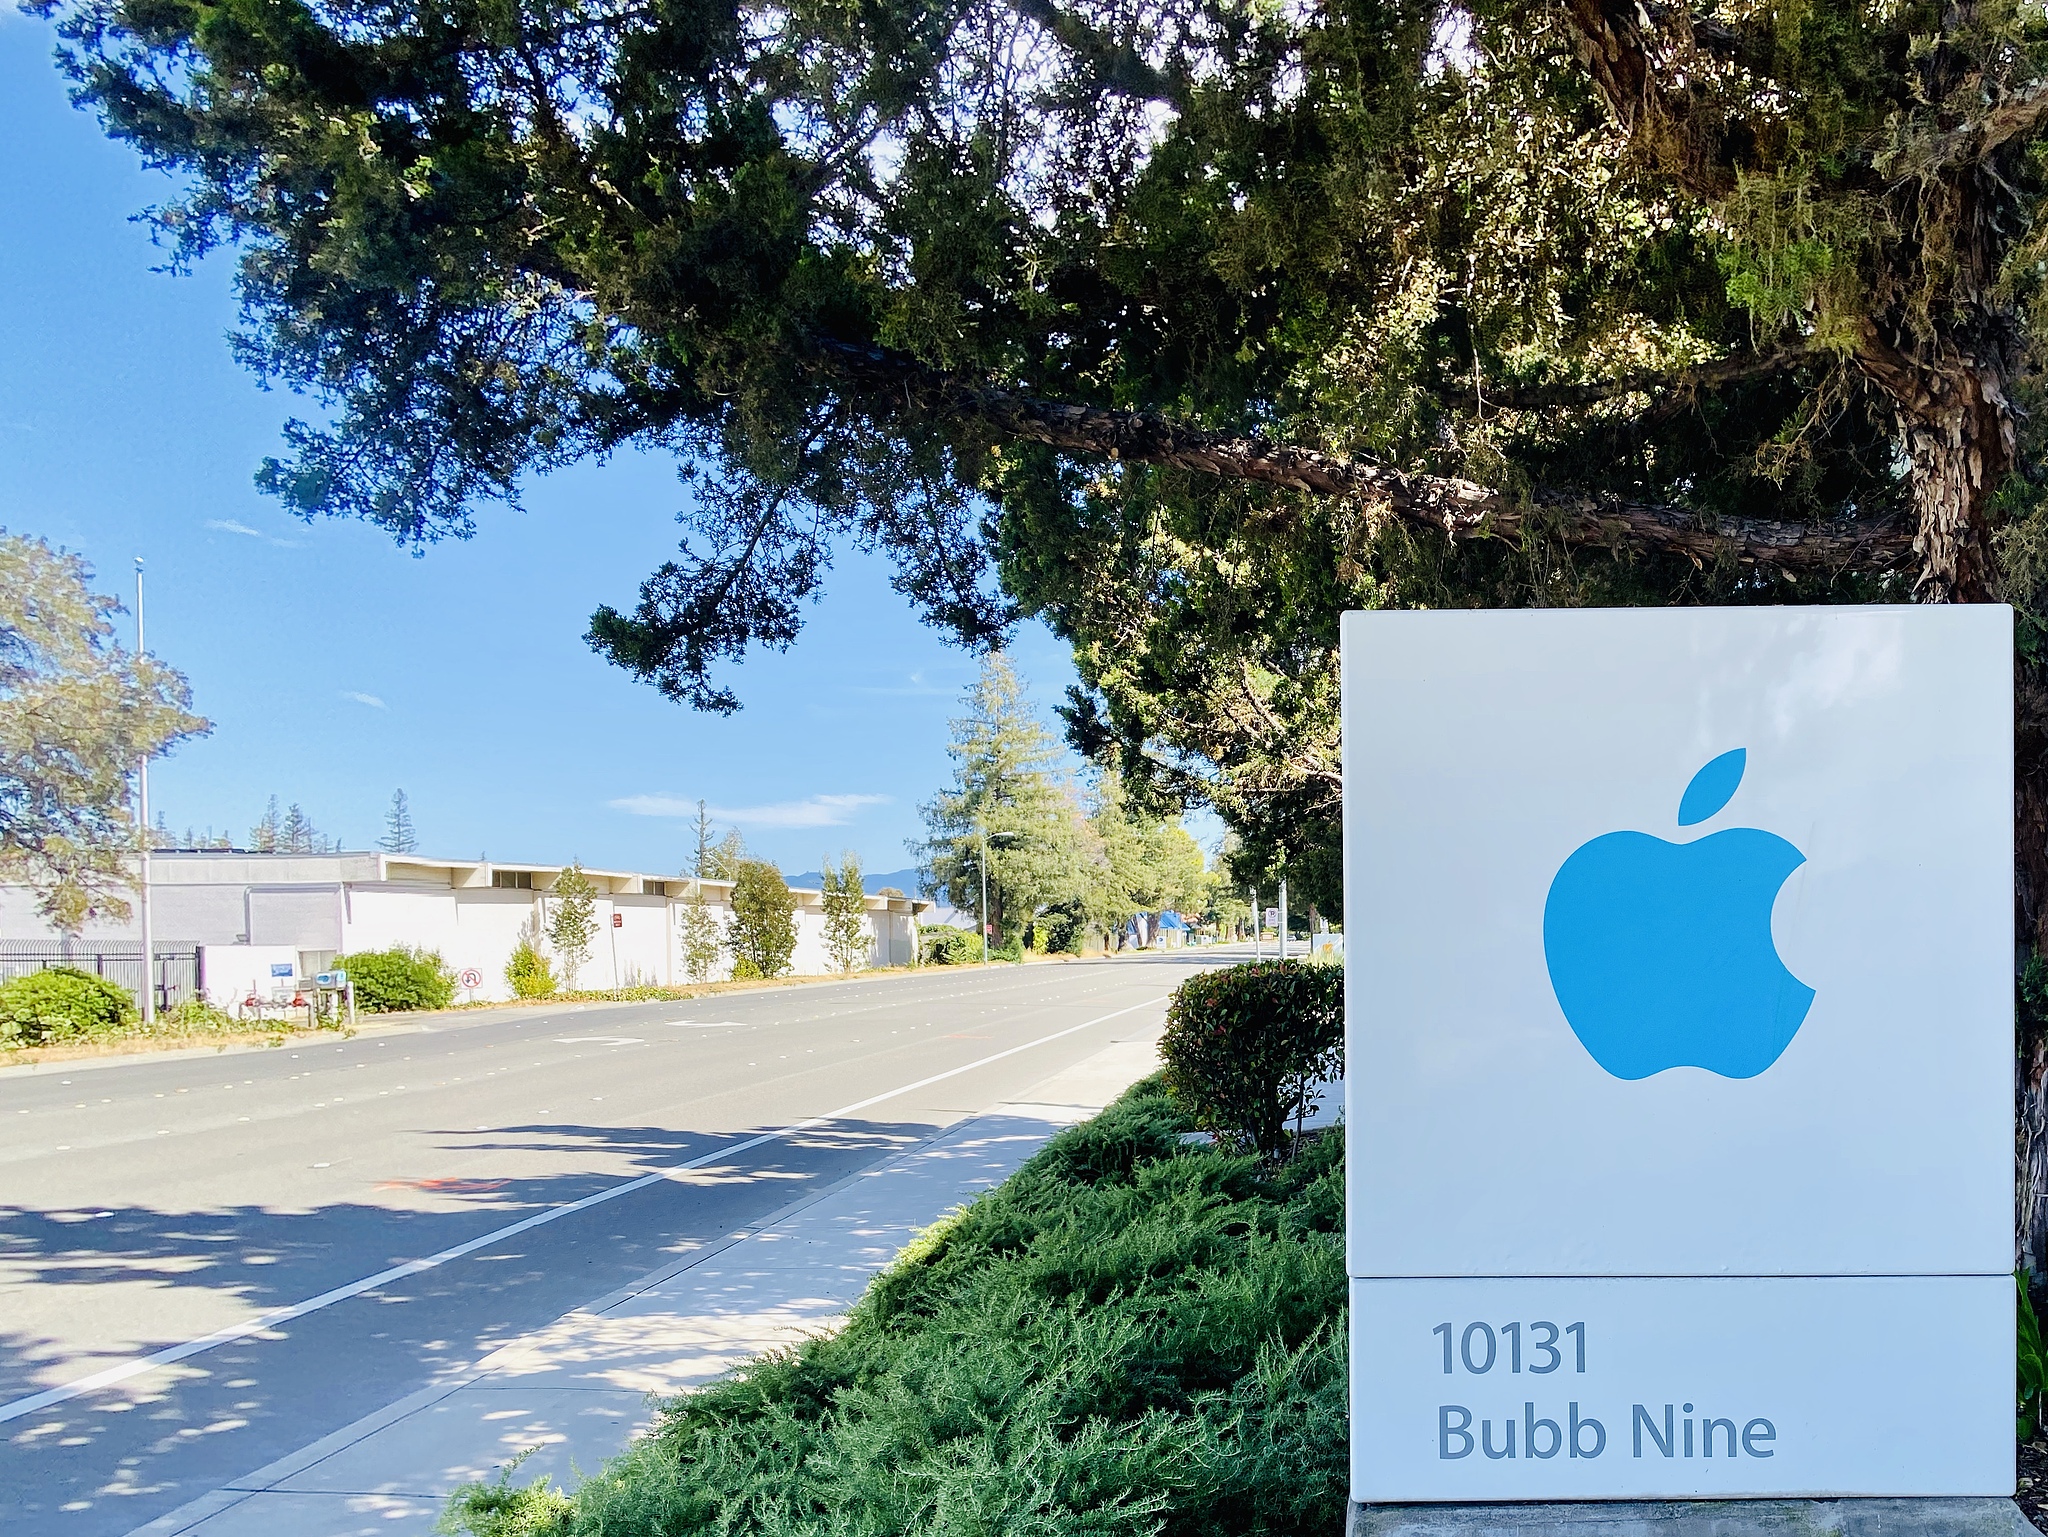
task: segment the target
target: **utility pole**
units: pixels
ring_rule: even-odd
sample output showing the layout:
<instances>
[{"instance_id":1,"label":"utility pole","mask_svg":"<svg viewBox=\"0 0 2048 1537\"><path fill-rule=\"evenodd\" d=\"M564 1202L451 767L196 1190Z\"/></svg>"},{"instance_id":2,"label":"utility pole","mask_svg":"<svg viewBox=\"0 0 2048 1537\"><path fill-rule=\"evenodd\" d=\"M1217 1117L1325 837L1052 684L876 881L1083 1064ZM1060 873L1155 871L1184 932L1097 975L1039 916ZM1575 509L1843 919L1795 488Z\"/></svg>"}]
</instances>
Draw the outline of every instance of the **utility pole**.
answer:
<instances>
[{"instance_id":1,"label":"utility pole","mask_svg":"<svg viewBox=\"0 0 2048 1537\"><path fill-rule=\"evenodd\" d=\"M146 748L138 761L138 803L139 861L138 906L141 937L143 972L140 1001L142 1023L146 1029L155 1022L155 981L153 959L153 934L150 895L150 824L147 774L148 754ZM147 655L144 627L144 579L142 558L135 559L137 650L138 661Z\"/></svg>"},{"instance_id":2,"label":"utility pole","mask_svg":"<svg viewBox=\"0 0 2048 1537\"><path fill-rule=\"evenodd\" d=\"M1254 929L1255 960L1262 959L1262 915L1256 886L1252 886L1250 890L1252 924Z\"/></svg>"},{"instance_id":3,"label":"utility pole","mask_svg":"<svg viewBox=\"0 0 2048 1537\"><path fill-rule=\"evenodd\" d=\"M980 912L981 940L981 964L984 968L989 964L987 874L988 844L985 814L979 820L979 827L981 843L980 866L981 905Z\"/></svg>"},{"instance_id":4,"label":"utility pole","mask_svg":"<svg viewBox=\"0 0 2048 1537\"><path fill-rule=\"evenodd\" d=\"M1279 881L1279 913L1278 958L1284 962L1287 957L1288 923L1288 902L1287 883L1284 874Z\"/></svg>"}]
</instances>

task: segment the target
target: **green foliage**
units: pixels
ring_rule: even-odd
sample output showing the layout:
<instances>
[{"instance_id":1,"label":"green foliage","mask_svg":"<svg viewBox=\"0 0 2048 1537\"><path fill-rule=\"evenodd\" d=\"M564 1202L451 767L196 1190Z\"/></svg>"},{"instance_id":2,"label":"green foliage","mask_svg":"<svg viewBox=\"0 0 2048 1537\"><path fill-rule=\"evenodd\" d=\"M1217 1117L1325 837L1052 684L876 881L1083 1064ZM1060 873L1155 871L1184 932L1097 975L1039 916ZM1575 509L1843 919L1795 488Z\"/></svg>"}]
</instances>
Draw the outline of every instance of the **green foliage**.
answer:
<instances>
[{"instance_id":1,"label":"green foliage","mask_svg":"<svg viewBox=\"0 0 2048 1537\"><path fill-rule=\"evenodd\" d=\"M566 1496L470 1485L450 1505L449 1529L494 1537L658 1537L705 1530L738 1537L834 1532L1090 1534L1094 1537L1290 1537L1331 1531L1344 1517L1347 1428L1341 1136L1319 1137L1285 1169L1179 1142L1187 1124L1155 1081L1140 1085L1092 1121L1061 1133L1011 1180L929 1231L871 1285L842 1332L748 1364L735 1377L670 1401L653 1432Z\"/></svg>"},{"instance_id":2,"label":"green foliage","mask_svg":"<svg viewBox=\"0 0 2048 1537\"><path fill-rule=\"evenodd\" d=\"M199 996L186 998L158 1013L154 1035L172 1037L202 1037L226 1034L281 1033L287 1028L283 1021L256 1018L242 1019Z\"/></svg>"},{"instance_id":3,"label":"green foliage","mask_svg":"<svg viewBox=\"0 0 2048 1537\"><path fill-rule=\"evenodd\" d=\"M2048 958L2034 953L2028 957L2019 974L2016 987L2016 1010L2019 1041L2023 1051L2029 1042L2048 1032Z\"/></svg>"},{"instance_id":4,"label":"green foliage","mask_svg":"<svg viewBox=\"0 0 2048 1537\"><path fill-rule=\"evenodd\" d=\"M1070 740L1164 810L1207 800L1306 903L1337 913L1336 620L1347 608L1869 601L1912 593L1898 533L1944 474L1961 496L1965 569L1991 526L2033 642L2043 526L2035 463L2048 433L2035 339L2048 304L2047 166L2035 142L2048 23L2037 6L1724 6L1610 28L1600 7L1003 3L793 7L770 27L717 0L639 7L450 4L426 26L411 9L49 0L82 102L178 184L156 221L180 263L237 244L251 366L335 401L262 478L294 511L366 517L408 544L469 532L480 503L514 500L524 474L645 444L689 459L688 538L628 608L593 615L590 643L675 699L729 711L718 667L793 639L839 548L879 548L925 617L979 647L1033 615L1072 645L1081 683L1066 709ZM1831 560L1697 558L1674 537L1753 517L1881 534ZM1389 472L1380 497L1237 451L1250 439ZM1998 579L1927 566L1927 594L1995 595ZM1650 508L1633 540L1598 506ZM1048 896L1004 902L1005 935ZM2023 482L1994 516L1983 503L2000 481ZM1444 531L1484 503L1470 539ZM1945 433L1966 452L1918 452Z\"/></svg>"},{"instance_id":5,"label":"green foliage","mask_svg":"<svg viewBox=\"0 0 2048 1537\"><path fill-rule=\"evenodd\" d=\"M980 945L972 931L954 925L920 925L920 943L925 964L966 965L979 961Z\"/></svg>"},{"instance_id":6,"label":"green foliage","mask_svg":"<svg viewBox=\"0 0 2048 1537\"><path fill-rule=\"evenodd\" d=\"M545 900L548 913L544 931L562 966L564 987L573 992L580 967L589 960L591 945L596 933L595 888L582 871L579 862L559 873Z\"/></svg>"},{"instance_id":7,"label":"green foliage","mask_svg":"<svg viewBox=\"0 0 2048 1537\"><path fill-rule=\"evenodd\" d=\"M457 983L456 976L436 951L400 945L381 951L362 952L340 958L335 965L346 970L358 1009L372 1013L443 1009L453 1004Z\"/></svg>"},{"instance_id":8,"label":"green foliage","mask_svg":"<svg viewBox=\"0 0 2048 1537\"><path fill-rule=\"evenodd\" d=\"M1041 948L1047 954L1081 954L1089 923L1079 903L1046 908L1035 921Z\"/></svg>"},{"instance_id":9,"label":"green foliage","mask_svg":"<svg viewBox=\"0 0 2048 1537\"><path fill-rule=\"evenodd\" d=\"M1088 890L1092 862L1080 809L1070 789L1058 776L1061 750L1030 704L1023 682L1001 653L993 653L965 697L966 713L949 722L955 782L920 809L928 832L921 851L924 890L944 894L953 907L980 915L986 850L987 920L1001 943L1015 938L1041 905L1076 899Z\"/></svg>"},{"instance_id":10,"label":"green foliage","mask_svg":"<svg viewBox=\"0 0 2048 1537\"><path fill-rule=\"evenodd\" d=\"M0 528L0 880L26 884L35 895L39 912L61 931L76 933L95 913L123 919L138 835L130 797L137 762L211 729L208 722L190 713L190 690L183 676L153 658L135 656L114 644L110 616L121 611L116 600L90 591L91 568L80 557Z\"/></svg>"},{"instance_id":11,"label":"green foliage","mask_svg":"<svg viewBox=\"0 0 2048 1537\"><path fill-rule=\"evenodd\" d=\"M717 966L722 946L719 928L704 897L701 881L693 883L691 894L680 919L680 949L686 972L693 982L706 981Z\"/></svg>"},{"instance_id":12,"label":"green foliage","mask_svg":"<svg viewBox=\"0 0 2048 1537\"><path fill-rule=\"evenodd\" d=\"M94 974L61 965L30 973L0 984L0 1045L17 1046L54 1043L113 1034L133 1022L138 1015L132 994Z\"/></svg>"},{"instance_id":13,"label":"green foliage","mask_svg":"<svg viewBox=\"0 0 2048 1537\"><path fill-rule=\"evenodd\" d=\"M848 850L836 870L828 860L822 869L822 893L826 949L835 966L842 972L851 972L864 965L872 946L872 934L867 920L861 867L857 856Z\"/></svg>"},{"instance_id":14,"label":"green foliage","mask_svg":"<svg viewBox=\"0 0 2048 1537\"><path fill-rule=\"evenodd\" d=\"M731 899L732 917L727 939L735 958L733 974L772 977L787 971L796 941L796 900L777 868L770 863L748 860L740 865ZM742 973L742 964L751 969Z\"/></svg>"},{"instance_id":15,"label":"green foliage","mask_svg":"<svg viewBox=\"0 0 2048 1537\"><path fill-rule=\"evenodd\" d=\"M1137 913L1168 909L1199 913L1208 890L1202 849L1184 828L1126 791L1119 774L1111 768L1100 773L1089 823L1102 855L1095 867L1086 902L1087 911L1107 932L1121 931Z\"/></svg>"},{"instance_id":16,"label":"green foliage","mask_svg":"<svg viewBox=\"0 0 2048 1537\"><path fill-rule=\"evenodd\" d=\"M2017 1290L2017 1392L2016 1437L2021 1442L2030 1441L2044 1422L2044 1407L2048 1407L2048 1352L2044 1352L2042 1335L2025 1271L2015 1271Z\"/></svg>"},{"instance_id":17,"label":"green foliage","mask_svg":"<svg viewBox=\"0 0 2048 1537\"><path fill-rule=\"evenodd\" d=\"M701 879L735 881L740 867L748 857L744 839L737 829L730 829L720 838L714 841L709 839L709 823L700 801L699 843L695 873Z\"/></svg>"},{"instance_id":18,"label":"green foliage","mask_svg":"<svg viewBox=\"0 0 2048 1537\"><path fill-rule=\"evenodd\" d=\"M748 980L761 979L764 974L754 959L745 955L739 955L735 960L731 969L731 979L736 980Z\"/></svg>"},{"instance_id":19,"label":"green foliage","mask_svg":"<svg viewBox=\"0 0 2048 1537\"><path fill-rule=\"evenodd\" d=\"M1341 1071L1343 1032L1343 967L1291 960L1253 963L1201 973L1184 982L1172 996L1160 1048L1167 1085L1193 1120L1231 1145L1246 1147L1268 1158L1280 1156L1288 1146L1287 1122L1311 1109L1311 1087Z\"/></svg>"},{"instance_id":20,"label":"green foliage","mask_svg":"<svg viewBox=\"0 0 2048 1537\"><path fill-rule=\"evenodd\" d=\"M563 1524L573 1517L575 1504L542 1478L521 1486L510 1481L515 1466L506 1468L492 1485L468 1485L455 1496L453 1504L437 1524L436 1530L454 1537L464 1532L479 1537L545 1537L564 1530Z\"/></svg>"},{"instance_id":21,"label":"green foliage","mask_svg":"<svg viewBox=\"0 0 2048 1537\"><path fill-rule=\"evenodd\" d=\"M505 977L515 997L523 999L550 997L557 991L557 983L550 964L528 937L522 936L514 948L505 969Z\"/></svg>"}]
</instances>

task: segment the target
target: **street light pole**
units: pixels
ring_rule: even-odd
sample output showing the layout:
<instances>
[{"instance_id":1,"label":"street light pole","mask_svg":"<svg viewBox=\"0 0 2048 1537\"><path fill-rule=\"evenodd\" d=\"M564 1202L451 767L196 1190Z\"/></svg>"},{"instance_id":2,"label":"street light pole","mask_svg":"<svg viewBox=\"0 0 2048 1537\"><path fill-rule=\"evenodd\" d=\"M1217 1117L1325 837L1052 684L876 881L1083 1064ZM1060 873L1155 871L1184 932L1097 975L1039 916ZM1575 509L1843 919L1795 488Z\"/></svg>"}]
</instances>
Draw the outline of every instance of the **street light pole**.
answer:
<instances>
[{"instance_id":1,"label":"street light pole","mask_svg":"<svg viewBox=\"0 0 2048 1537\"><path fill-rule=\"evenodd\" d=\"M1282 876L1279 882L1279 913L1278 958L1284 962L1287 957L1288 925L1288 895L1286 878Z\"/></svg>"},{"instance_id":2,"label":"street light pole","mask_svg":"<svg viewBox=\"0 0 2048 1537\"><path fill-rule=\"evenodd\" d=\"M1258 904L1259 900L1256 885L1250 888L1252 922L1254 930L1255 960L1262 959L1262 914Z\"/></svg>"},{"instance_id":3,"label":"street light pole","mask_svg":"<svg viewBox=\"0 0 2048 1537\"><path fill-rule=\"evenodd\" d=\"M150 830L147 771L148 754L145 748L138 761L138 855L139 865L138 902L142 955L141 1018L145 1029L155 1022L155 988L152 915L150 897ZM143 561L139 556L134 561L136 584L136 636L138 661L147 655L144 622L144 584Z\"/></svg>"},{"instance_id":4,"label":"street light pole","mask_svg":"<svg viewBox=\"0 0 2048 1537\"><path fill-rule=\"evenodd\" d=\"M989 962L987 866L988 854L988 842L985 815L980 820L981 852L979 866L981 897L980 911L981 945L981 966L986 967Z\"/></svg>"}]
</instances>

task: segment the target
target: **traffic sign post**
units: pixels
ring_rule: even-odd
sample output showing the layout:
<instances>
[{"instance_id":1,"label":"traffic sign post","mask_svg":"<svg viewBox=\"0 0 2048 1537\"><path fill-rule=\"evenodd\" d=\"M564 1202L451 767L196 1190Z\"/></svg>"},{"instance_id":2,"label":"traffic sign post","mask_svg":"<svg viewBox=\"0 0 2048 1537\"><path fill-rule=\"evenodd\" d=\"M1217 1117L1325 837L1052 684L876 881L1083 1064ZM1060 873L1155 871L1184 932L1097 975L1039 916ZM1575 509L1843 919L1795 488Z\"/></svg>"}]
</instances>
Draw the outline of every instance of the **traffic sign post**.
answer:
<instances>
[{"instance_id":1,"label":"traffic sign post","mask_svg":"<svg viewBox=\"0 0 2048 1537\"><path fill-rule=\"evenodd\" d=\"M1354 1529L1392 1531L1392 1507L1439 1501L1436 1530L1484 1502L2006 1496L2014 1491L2013 1046L2011 611L1996 606L1350 614L1343 623L1348 1186Z\"/></svg>"},{"instance_id":2,"label":"traffic sign post","mask_svg":"<svg viewBox=\"0 0 2048 1537\"><path fill-rule=\"evenodd\" d=\"M477 968L471 967L462 970L458 975L458 984L471 996L465 1001L474 1002L474 992L483 985L483 975Z\"/></svg>"}]
</instances>

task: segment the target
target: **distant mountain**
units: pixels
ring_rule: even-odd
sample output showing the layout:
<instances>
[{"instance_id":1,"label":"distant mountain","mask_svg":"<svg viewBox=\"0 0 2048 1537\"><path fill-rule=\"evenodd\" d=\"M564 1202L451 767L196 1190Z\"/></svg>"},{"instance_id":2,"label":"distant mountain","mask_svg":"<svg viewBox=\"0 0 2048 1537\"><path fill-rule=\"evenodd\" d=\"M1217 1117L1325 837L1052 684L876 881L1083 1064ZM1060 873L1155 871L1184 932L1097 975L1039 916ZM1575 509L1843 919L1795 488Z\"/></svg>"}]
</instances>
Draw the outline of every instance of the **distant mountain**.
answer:
<instances>
[{"instance_id":1,"label":"distant mountain","mask_svg":"<svg viewBox=\"0 0 2048 1537\"><path fill-rule=\"evenodd\" d=\"M893 887L909 896L922 896L919 886L919 873L915 867L891 872L875 872L863 871L862 880L864 892L873 894L883 887ZM801 889L821 889L823 876L821 872L814 870L786 877L790 886Z\"/></svg>"}]
</instances>

